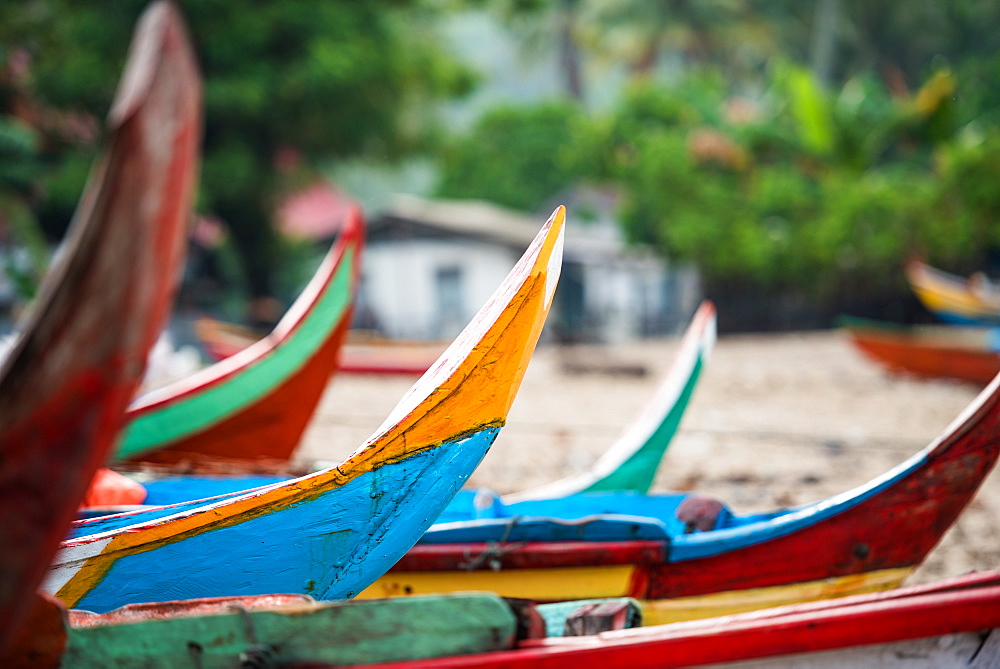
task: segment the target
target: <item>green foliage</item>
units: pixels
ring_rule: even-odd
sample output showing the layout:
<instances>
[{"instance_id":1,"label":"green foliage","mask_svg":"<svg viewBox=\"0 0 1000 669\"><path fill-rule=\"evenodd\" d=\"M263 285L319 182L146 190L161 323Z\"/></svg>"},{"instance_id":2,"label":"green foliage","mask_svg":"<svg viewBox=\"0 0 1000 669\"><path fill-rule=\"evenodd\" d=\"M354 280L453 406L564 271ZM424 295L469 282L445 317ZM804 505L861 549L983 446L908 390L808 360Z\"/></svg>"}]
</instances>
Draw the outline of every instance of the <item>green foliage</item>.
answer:
<instances>
[{"instance_id":1,"label":"green foliage","mask_svg":"<svg viewBox=\"0 0 1000 669\"><path fill-rule=\"evenodd\" d=\"M188 0L181 3L203 72L205 112L201 206L222 218L231 227L254 293L270 293L270 268L275 264L277 247L269 223L274 204L281 194L273 159L281 147L294 147L307 162L352 155L399 156L422 145L430 116L426 111L435 99L468 91L472 79L466 70L443 52L432 22L438 11L434 3L417 0L374 0L367 2L314 2L310 0L268 0L251 4L213 0ZM32 90L42 104L60 108L79 108L101 117L106 112L123 64L129 37L146 0L104 0L82 3L65 0L0 4L0 44L19 44L33 52ZM75 169L53 172L52 192L57 193L77 185Z\"/></svg>"},{"instance_id":2,"label":"green foliage","mask_svg":"<svg viewBox=\"0 0 1000 669\"><path fill-rule=\"evenodd\" d=\"M37 221L27 203L35 181L42 172L42 162L37 150L38 134L33 129L14 117L0 115L0 242L4 241L4 228L8 228L10 246L19 245L27 251L23 256L5 249L2 255L3 261L1 269L6 273L20 298L27 300L34 297L47 265L47 245Z\"/></svg>"},{"instance_id":3,"label":"green foliage","mask_svg":"<svg viewBox=\"0 0 1000 669\"><path fill-rule=\"evenodd\" d=\"M874 292L895 288L901 265L912 253L944 262L985 255L999 244L1000 194L995 177L1000 167L1000 129L993 125L975 132L957 125L951 99L958 85L950 71L938 70L912 98L894 99L870 77L858 77L831 94L820 91L805 70L777 69L767 95L743 107L743 114L734 114L739 99L726 99L723 87L701 99L719 99L717 114L699 113L684 84L675 91L662 88L633 92L607 125L615 129L602 135L610 143L601 149L612 167L606 173L621 185L626 197L622 218L631 239L653 244L671 257L696 261L711 287L739 285L777 293L792 291L821 301L835 300L844 285L863 285Z\"/></svg>"},{"instance_id":4,"label":"green foliage","mask_svg":"<svg viewBox=\"0 0 1000 669\"><path fill-rule=\"evenodd\" d=\"M483 198L514 208L533 210L556 193L588 173L588 159L591 155L586 117L577 106L566 103L552 103L530 108L503 108L487 113L468 136L453 143L441 156L442 171L439 196L456 198Z\"/></svg>"}]
</instances>

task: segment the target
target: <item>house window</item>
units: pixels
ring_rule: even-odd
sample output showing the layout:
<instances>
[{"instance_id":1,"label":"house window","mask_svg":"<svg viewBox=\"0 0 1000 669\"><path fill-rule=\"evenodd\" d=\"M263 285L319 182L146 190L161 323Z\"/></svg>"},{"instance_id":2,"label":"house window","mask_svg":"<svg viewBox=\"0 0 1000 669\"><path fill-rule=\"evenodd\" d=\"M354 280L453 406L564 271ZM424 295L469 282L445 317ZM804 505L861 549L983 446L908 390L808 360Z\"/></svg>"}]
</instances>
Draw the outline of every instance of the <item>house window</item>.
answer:
<instances>
[{"instance_id":1,"label":"house window","mask_svg":"<svg viewBox=\"0 0 1000 669\"><path fill-rule=\"evenodd\" d=\"M438 268L435 277L435 284L437 299L437 313L438 337L449 338L460 332L466 320L463 296L463 273L461 267L451 266Z\"/></svg>"}]
</instances>

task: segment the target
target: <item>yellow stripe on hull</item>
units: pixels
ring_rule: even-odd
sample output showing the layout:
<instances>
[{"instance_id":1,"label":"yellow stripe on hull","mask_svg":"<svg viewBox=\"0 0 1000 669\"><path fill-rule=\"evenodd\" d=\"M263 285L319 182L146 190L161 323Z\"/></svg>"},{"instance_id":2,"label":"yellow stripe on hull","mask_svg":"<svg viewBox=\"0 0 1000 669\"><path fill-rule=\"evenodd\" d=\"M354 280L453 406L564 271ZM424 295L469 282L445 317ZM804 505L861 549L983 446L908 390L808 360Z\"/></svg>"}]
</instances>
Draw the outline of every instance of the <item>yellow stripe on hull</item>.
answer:
<instances>
[{"instance_id":1,"label":"yellow stripe on hull","mask_svg":"<svg viewBox=\"0 0 1000 669\"><path fill-rule=\"evenodd\" d=\"M948 293L941 291L935 291L914 287L914 291L921 302L931 311L946 311L955 312L966 315L983 315L990 312L984 308L982 301L966 294L954 292Z\"/></svg>"},{"instance_id":2,"label":"yellow stripe on hull","mask_svg":"<svg viewBox=\"0 0 1000 669\"><path fill-rule=\"evenodd\" d=\"M898 568L786 585L716 593L696 596L661 600L642 601L643 625L655 625L711 617L761 609L892 589L900 585L912 570L908 568Z\"/></svg>"},{"instance_id":3,"label":"yellow stripe on hull","mask_svg":"<svg viewBox=\"0 0 1000 669\"><path fill-rule=\"evenodd\" d=\"M556 601L627 596L634 568L630 565L611 565L613 566L485 571L413 572L388 573L358 595L356 599L365 599L466 591L490 591L506 597L524 598L545 601Z\"/></svg>"}]
</instances>

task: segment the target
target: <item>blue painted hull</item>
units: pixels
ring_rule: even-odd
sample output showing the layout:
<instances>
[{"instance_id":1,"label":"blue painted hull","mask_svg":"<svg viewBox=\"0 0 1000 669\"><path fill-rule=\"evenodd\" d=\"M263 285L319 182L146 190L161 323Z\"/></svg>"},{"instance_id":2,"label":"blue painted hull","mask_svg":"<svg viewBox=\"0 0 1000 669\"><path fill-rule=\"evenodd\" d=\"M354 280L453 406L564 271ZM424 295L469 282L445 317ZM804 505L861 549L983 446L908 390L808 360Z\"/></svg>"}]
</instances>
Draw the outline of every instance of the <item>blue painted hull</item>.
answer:
<instances>
[{"instance_id":1,"label":"blue painted hull","mask_svg":"<svg viewBox=\"0 0 1000 669\"><path fill-rule=\"evenodd\" d=\"M214 596L267 594L272 592L303 593L325 600L351 598L389 568L408 550L416 536L428 528L454 493L461 487L494 441L500 428L489 428L362 475L307 502L228 525L149 550L119 558L96 586L74 606L101 613L128 603ZM130 517L132 523L150 520L142 513Z\"/></svg>"},{"instance_id":2,"label":"blue painted hull","mask_svg":"<svg viewBox=\"0 0 1000 669\"><path fill-rule=\"evenodd\" d=\"M498 498L488 506L482 505L482 492L478 519L436 524L421 537L420 544L447 544L489 542L550 541L614 541L657 540L665 542L665 562L677 562L709 557L747 548L821 524L833 517L858 506L911 476L927 464L927 449L882 476L856 489L816 503L768 513L738 516L724 509L712 531L690 533L676 515L677 507L689 496L684 494L642 495L631 493L594 493L549 500L536 500L504 505ZM472 494L457 498L472 507Z\"/></svg>"}]
</instances>

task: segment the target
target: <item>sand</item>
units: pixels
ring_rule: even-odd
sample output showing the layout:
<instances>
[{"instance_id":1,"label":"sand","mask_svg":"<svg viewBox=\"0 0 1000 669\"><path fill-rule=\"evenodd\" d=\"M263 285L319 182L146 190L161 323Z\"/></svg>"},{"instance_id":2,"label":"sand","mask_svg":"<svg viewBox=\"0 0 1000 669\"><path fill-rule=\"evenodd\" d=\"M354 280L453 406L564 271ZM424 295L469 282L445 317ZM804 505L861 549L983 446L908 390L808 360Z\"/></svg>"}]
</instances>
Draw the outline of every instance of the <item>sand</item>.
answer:
<instances>
[{"instance_id":1,"label":"sand","mask_svg":"<svg viewBox=\"0 0 1000 669\"><path fill-rule=\"evenodd\" d=\"M720 498L738 512L759 511L816 500L854 488L908 458L940 434L978 394L978 387L943 381L924 381L888 376L854 350L838 331L721 337L654 484L654 491L693 490ZM543 344L536 353L502 433L470 482L506 493L543 483L589 466L636 415L672 359L678 340L666 339L618 347L571 349ZM303 460L340 461L360 444L379 426L414 378L343 375L332 380L297 457ZM908 582L917 583L1000 566L1000 474L994 470L964 513ZM647 369L647 374L568 373L566 363L582 361Z\"/></svg>"}]
</instances>

